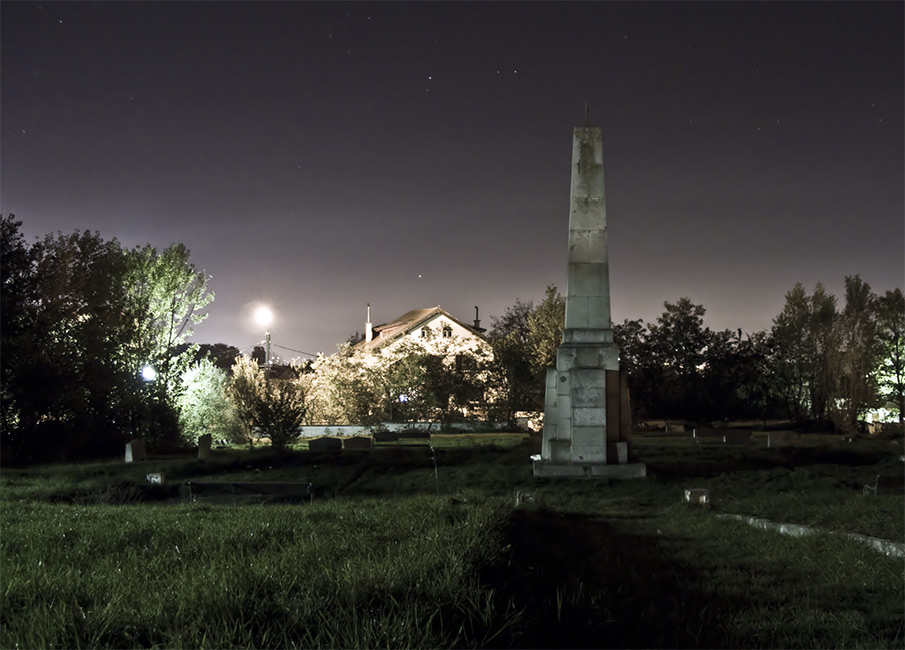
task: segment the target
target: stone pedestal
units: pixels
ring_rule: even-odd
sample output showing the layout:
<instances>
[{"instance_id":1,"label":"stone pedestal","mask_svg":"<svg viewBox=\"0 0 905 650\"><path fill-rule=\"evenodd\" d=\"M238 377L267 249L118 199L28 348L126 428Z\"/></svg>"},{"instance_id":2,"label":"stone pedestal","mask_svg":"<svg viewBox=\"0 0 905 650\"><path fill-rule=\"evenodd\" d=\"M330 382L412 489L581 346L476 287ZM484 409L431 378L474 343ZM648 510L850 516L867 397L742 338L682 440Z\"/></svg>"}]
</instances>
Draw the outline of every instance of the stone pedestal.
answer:
<instances>
[{"instance_id":1,"label":"stone pedestal","mask_svg":"<svg viewBox=\"0 0 905 650\"><path fill-rule=\"evenodd\" d=\"M204 434L198 437L198 460L207 460L211 454L212 438L211 434Z\"/></svg>"},{"instance_id":2,"label":"stone pedestal","mask_svg":"<svg viewBox=\"0 0 905 650\"><path fill-rule=\"evenodd\" d=\"M126 463L142 461L147 460L147 455L145 443L139 439L135 439L125 444L125 454L124 459Z\"/></svg>"},{"instance_id":3,"label":"stone pedestal","mask_svg":"<svg viewBox=\"0 0 905 650\"><path fill-rule=\"evenodd\" d=\"M598 477L625 478L642 477L647 473L643 464L628 462L630 453L629 438L631 426L627 386L619 370L619 351L613 340L610 311L610 299L601 133L599 127L577 127L573 139L571 205L569 228L569 259L565 322L562 343L557 352L555 368L548 370L546 387L545 418L541 459L534 462L534 476L561 477Z\"/></svg>"}]
</instances>

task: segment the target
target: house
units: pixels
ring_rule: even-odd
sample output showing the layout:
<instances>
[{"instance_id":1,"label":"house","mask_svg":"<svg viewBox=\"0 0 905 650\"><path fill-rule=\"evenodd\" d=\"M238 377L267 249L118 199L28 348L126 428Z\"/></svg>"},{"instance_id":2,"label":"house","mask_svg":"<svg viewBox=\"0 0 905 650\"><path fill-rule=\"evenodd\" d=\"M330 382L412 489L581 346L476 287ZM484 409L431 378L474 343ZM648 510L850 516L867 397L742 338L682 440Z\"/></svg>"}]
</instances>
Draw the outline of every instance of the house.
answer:
<instances>
[{"instance_id":1,"label":"house","mask_svg":"<svg viewBox=\"0 0 905 650\"><path fill-rule=\"evenodd\" d=\"M355 345L357 349L374 352L396 345L408 338L418 340L428 345L432 342L441 342L445 340L455 340L457 352L464 352L481 350L486 353L490 353L491 349L483 334L486 330L480 326L477 307L474 324L466 324L438 306L430 308L414 309L387 323L374 326L370 320L370 306L369 304L364 339Z\"/></svg>"}]
</instances>

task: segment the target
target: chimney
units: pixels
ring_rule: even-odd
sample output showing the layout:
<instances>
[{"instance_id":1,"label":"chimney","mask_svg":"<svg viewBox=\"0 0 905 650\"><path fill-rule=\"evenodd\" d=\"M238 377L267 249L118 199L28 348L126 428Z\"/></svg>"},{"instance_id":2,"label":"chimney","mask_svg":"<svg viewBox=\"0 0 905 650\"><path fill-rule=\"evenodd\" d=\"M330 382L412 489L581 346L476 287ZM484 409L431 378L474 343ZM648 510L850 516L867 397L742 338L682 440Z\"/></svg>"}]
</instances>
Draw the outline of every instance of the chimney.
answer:
<instances>
[{"instance_id":1,"label":"chimney","mask_svg":"<svg viewBox=\"0 0 905 650\"><path fill-rule=\"evenodd\" d=\"M484 328L481 327L480 323L479 314L479 310L478 306L475 306L475 316L473 328L479 332L485 332Z\"/></svg>"},{"instance_id":2,"label":"chimney","mask_svg":"<svg viewBox=\"0 0 905 650\"><path fill-rule=\"evenodd\" d=\"M365 342L367 343L372 341L373 337L373 328L370 316L370 305L368 302L367 307L367 316L365 326Z\"/></svg>"}]
</instances>

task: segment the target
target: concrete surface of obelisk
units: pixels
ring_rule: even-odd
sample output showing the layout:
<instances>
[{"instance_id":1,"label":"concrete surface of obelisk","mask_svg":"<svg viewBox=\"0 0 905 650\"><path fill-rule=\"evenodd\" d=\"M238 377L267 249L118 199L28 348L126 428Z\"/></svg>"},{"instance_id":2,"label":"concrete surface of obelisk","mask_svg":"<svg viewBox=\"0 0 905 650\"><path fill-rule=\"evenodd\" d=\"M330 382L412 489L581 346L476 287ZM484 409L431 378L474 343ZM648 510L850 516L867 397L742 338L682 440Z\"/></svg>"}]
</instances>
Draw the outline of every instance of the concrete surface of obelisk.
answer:
<instances>
[{"instance_id":1,"label":"concrete surface of obelisk","mask_svg":"<svg viewBox=\"0 0 905 650\"><path fill-rule=\"evenodd\" d=\"M620 453L621 459L608 458L607 411L607 377L616 378L616 398L618 402L619 352L614 342L611 321L608 253L601 128L592 126L574 128L573 141L570 206L568 272L565 321L561 346L557 350L556 367L548 370L546 383L545 414L541 457L534 462L534 476L631 478L646 475L644 464L627 462L627 454Z\"/></svg>"}]
</instances>

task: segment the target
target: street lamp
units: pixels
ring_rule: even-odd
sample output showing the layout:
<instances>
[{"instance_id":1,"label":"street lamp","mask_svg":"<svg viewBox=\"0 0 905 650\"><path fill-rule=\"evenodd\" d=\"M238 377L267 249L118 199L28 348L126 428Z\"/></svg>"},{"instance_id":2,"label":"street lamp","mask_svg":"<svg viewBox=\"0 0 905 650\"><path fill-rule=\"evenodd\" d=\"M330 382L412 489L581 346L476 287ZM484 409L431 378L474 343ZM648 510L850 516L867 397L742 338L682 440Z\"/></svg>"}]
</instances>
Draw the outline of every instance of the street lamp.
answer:
<instances>
[{"instance_id":1,"label":"street lamp","mask_svg":"<svg viewBox=\"0 0 905 650\"><path fill-rule=\"evenodd\" d=\"M155 369L151 365L147 365L142 368L141 373L142 378L146 381L150 382L156 379L157 374Z\"/></svg>"},{"instance_id":2,"label":"street lamp","mask_svg":"<svg viewBox=\"0 0 905 650\"><path fill-rule=\"evenodd\" d=\"M269 379L272 362L271 359L271 335L269 326L273 319L273 313L269 307L262 305L257 308L254 315L257 323L261 326L267 328L265 335L265 377Z\"/></svg>"}]
</instances>

